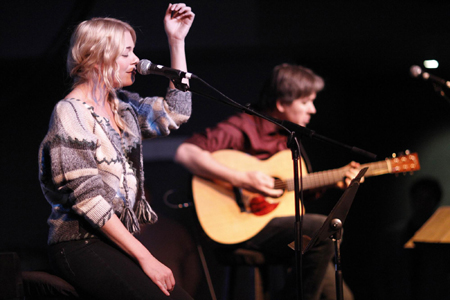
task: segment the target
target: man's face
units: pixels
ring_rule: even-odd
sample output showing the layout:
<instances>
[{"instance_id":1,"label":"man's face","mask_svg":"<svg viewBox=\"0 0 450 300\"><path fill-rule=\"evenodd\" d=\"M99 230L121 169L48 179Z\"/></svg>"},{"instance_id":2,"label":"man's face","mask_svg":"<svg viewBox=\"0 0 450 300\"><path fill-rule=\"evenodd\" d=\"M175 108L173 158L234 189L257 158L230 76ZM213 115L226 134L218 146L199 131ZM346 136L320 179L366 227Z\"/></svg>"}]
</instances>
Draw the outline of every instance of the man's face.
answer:
<instances>
[{"instance_id":1,"label":"man's face","mask_svg":"<svg viewBox=\"0 0 450 300\"><path fill-rule=\"evenodd\" d=\"M316 97L316 93L314 92L309 96L305 97L296 99L290 104L287 103L277 102L277 107L281 115L281 119L289 121L297 124L302 126L306 126L310 122L311 116L316 113L316 109L313 103Z\"/></svg>"}]
</instances>

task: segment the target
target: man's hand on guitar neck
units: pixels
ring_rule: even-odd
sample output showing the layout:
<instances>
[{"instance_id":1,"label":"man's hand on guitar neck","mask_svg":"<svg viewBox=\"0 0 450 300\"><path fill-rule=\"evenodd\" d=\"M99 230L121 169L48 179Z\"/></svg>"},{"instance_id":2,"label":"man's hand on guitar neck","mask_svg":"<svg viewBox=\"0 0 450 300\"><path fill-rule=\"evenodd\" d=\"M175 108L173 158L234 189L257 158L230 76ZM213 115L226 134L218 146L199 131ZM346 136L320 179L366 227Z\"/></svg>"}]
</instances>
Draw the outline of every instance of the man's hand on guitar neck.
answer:
<instances>
[{"instance_id":1,"label":"man's hand on guitar neck","mask_svg":"<svg viewBox=\"0 0 450 300\"><path fill-rule=\"evenodd\" d=\"M344 178L344 180L337 183L337 187L341 189L343 189L347 188L350 184L352 179L356 177L360 170L360 164L356 162L352 161L347 165L341 168L342 170L346 170ZM363 177L360 182L364 182L364 177Z\"/></svg>"}]
</instances>

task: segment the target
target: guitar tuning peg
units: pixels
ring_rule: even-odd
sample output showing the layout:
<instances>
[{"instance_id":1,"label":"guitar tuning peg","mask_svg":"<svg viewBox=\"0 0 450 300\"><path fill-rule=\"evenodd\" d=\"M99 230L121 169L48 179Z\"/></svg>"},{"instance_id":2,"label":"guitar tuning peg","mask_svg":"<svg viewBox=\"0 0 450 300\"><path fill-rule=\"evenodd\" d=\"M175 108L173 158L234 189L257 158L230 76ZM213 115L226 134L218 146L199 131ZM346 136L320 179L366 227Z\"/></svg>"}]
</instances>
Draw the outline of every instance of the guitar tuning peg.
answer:
<instances>
[{"instance_id":1,"label":"guitar tuning peg","mask_svg":"<svg viewBox=\"0 0 450 300\"><path fill-rule=\"evenodd\" d=\"M397 154L396 156L396 153L392 153L392 158L396 158Z\"/></svg>"},{"instance_id":2,"label":"guitar tuning peg","mask_svg":"<svg viewBox=\"0 0 450 300\"><path fill-rule=\"evenodd\" d=\"M410 154L410 150L406 149L408 150L405 150L405 154L408 155Z\"/></svg>"}]
</instances>

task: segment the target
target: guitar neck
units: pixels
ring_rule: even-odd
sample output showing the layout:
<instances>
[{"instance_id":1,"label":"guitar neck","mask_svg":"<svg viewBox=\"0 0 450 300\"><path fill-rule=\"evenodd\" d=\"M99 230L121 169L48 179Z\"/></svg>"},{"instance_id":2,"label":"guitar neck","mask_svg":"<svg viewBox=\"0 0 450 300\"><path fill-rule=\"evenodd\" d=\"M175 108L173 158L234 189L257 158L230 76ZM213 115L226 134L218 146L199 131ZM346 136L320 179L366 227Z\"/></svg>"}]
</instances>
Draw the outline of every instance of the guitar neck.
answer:
<instances>
[{"instance_id":1,"label":"guitar neck","mask_svg":"<svg viewBox=\"0 0 450 300\"><path fill-rule=\"evenodd\" d=\"M303 184L303 189L306 190L329 186L334 185L340 181L342 181L345 175L346 170L340 169L334 169L318 172L312 173L302 178ZM385 174L392 173L391 166L388 160L384 161L380 161L361 165L361 168L369 167L368 171L363 175L366 177L376 176ZM286 188L290 191L294 190L294 182L293 178L286 181Z\"/></svg>"}]
</instances>

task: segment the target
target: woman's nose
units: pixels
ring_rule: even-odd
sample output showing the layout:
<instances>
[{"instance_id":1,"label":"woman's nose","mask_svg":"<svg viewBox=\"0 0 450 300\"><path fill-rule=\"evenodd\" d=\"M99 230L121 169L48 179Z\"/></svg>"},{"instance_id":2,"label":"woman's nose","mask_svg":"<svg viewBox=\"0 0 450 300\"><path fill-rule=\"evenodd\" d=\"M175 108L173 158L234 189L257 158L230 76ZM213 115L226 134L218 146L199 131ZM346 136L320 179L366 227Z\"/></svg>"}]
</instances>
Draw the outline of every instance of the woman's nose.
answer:
<instances>
[{"instance_id":1,"label":"woman's nose","mask_svg":"<svg viewBox=\"0 0 450 300\"><path fill-rule=\"evenodd\" d=\"M135 58L133 64L137 64L140 60L138 56L134 54Z\"/></svg>"}]
</instances>

